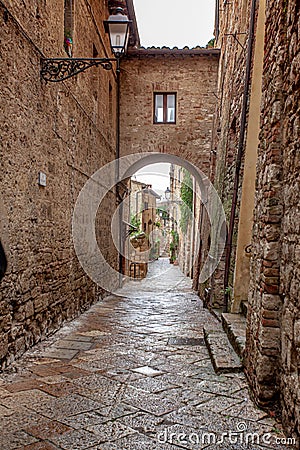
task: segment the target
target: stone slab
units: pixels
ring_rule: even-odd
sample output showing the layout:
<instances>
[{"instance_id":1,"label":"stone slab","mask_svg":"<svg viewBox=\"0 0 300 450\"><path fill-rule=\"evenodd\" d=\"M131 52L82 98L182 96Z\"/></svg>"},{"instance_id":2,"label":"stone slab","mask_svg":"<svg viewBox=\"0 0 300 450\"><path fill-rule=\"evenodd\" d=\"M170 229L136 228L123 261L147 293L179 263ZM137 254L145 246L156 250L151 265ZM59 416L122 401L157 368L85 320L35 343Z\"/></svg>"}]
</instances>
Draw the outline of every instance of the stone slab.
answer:
<instances>
[{"instance_id":1,"label":"stone slab","mask_svg":"<svg viewBox=\"0 0 300 450\"><path fill-rule=\"evenodd\" d=\"M223 313L222 316L222 321L223 327L226 333L231 344L235 350L238 355L242 358L244 353L245 348L246 336L246 319L243 315L239 314Z\"/></svg>"},{"instance_id":2,"label":"stone slab","mask_svg":"<svg viewBox=\"0 0 300 450\"><path fill-rule=\"evenodd\" d=\"M159 375L163 374L162 373L162 372L156 369L152 368L148 366L142 366L144 367L135 368L137 369L132 369L132 371L140 373L143 375L149 376L151 377Z\"/></svg>"},{"instance_id":3,"label":"stone slab","mask_svg":"<svg viewBox=\"0 0 300 450\"><path fill-rule=\"evenodd\" d=\"M230 343L225 332L219 329L216 331L210 330L205 327L203 328L204 332L205 340L211 359L214 369L217 374L223 373L240 372L243 370L243 366L241 360L235 352Z\"/></svg>"}]
</instances>

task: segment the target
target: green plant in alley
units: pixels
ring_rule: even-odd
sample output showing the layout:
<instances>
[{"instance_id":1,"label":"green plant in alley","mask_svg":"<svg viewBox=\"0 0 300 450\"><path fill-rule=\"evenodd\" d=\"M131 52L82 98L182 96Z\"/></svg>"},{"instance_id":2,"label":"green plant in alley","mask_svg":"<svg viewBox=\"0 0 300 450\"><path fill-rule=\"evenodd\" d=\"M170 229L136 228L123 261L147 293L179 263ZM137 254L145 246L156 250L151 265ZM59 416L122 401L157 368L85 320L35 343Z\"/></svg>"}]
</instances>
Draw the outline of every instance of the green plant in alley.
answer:
<instances>
[{"instance_id":1,"label":"green plant in alley","mask_svg":"<svg viewBox=\"0 0 300 450\"><path fill-rule=\"evenodd\" d=\"M180 190L180 195L182 202L180 206L181 213L180 226L181 229L184 234L187 232L187 229L190 222L193 209L193 185L192 178L189 172L184 168L184 175L182 183Z\"/></svg>"},{"instance_id":2,"label":"green plant in alley","mask_svg":"<svg viewBox=\"0 0 300 450\"><path fill-rule=\"evenodd\" d=\"M160 219L163 221L169 220L169 214L165 205L164 205L157 208L156 213L159 217L160 215Z\"/></svg>"},{"instance_id":3,"label":"green plant in alley","mask_svg":"<svg viewBox=\"0 0 300 450\"><path fill-rule=\"evenodd\" d=\"M138 217L137 215L133 214L131 215L130 224L136 229L130 233L131 238L134 238L139 236L145 233L142 233L141 228L141 221Z\"/></svg>"},{"instance_id":4,"label":"green plant in alley","mask_svg":"<svg viewBox=\"0 0 300 450\"><path fill-rule=\"evenodd\" d=\"M179 236L177 231L173 230L172 230L170 234L171 234L171 241L169 246L170 254L170 262L173 263L177 258L177 253L179 241Z\"/></svg>"}]
</instances>

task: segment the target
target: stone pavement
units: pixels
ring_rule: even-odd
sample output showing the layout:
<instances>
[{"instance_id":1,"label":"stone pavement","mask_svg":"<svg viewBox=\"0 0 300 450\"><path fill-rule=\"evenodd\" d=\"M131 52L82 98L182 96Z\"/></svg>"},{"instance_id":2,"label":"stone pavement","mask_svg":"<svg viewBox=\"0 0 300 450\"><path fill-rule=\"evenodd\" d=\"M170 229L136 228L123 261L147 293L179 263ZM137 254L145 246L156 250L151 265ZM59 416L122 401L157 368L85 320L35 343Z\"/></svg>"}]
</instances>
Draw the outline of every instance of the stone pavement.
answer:
<instances>
[{"instance_id":1,"label":"stone pavement","mask_svg":"<svg viewBox=\"0 0 300 450\"><path fill-rule=\"evenodd\" d=\"M152 263L147 280L130 282L119 292L120 296L112 295L95 305L87 312L26 354L0 376L0 410L1 422L0 449L53 450L121 450L222 449L263 449L268 448L285 449L294 447L278 443L284 437L275 419L255 406L251 400L243 373L228 374L219 376L215 374L203 338L203 325L218 326L217 320L202 308L201 300L191 291L191 282L181 274L179 268L169 265L167 258Z\"/></svg>"}]
</instances>

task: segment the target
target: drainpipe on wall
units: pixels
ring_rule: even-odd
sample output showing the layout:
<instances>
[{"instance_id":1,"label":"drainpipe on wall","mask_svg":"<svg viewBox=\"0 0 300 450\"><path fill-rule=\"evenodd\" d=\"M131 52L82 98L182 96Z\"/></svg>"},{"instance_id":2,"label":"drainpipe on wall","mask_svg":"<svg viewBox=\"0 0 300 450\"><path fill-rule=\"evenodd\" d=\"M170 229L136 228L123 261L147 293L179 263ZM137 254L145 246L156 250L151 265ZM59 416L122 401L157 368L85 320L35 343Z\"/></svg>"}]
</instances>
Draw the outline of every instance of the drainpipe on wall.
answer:
<instances>
[{"instance_id":1,"label":"drainpipe on wall","mask_svg":"<svg viewBox=\"0 0 300 450\"><path fill-rule=\"evenodd\" d=\"M122 285L123 273L122 275L123 251L123 211L122 200L119 189L119 184L120 169L119 165L120 151L120 60L121 59L117 58L116 77L117 86L116 95L116 175L115 173L116 181L116 193L117 203L119 206L119 257L118 263L119 281L119 287L123 286Z\"/></svg>"},{"instance_id":2,"label":"drainpipe on wall","mask_svg":"<svg viewBox=\"0 0 300 450\"><path fill-rule=\"evenodd\" d=\"M1 241L0 242L0 281L3 278L5 273L7 269L7 259Z\"/></svg>"},{"instance_id":3,"label":"drainpipe on wall","mask_svg":"<svg viewBox=\"0 0 300 450\"><path fill-rule=\"evenodd\" d=\"M252 0L249 29L249 33L247 53L246 68L243 98L240 127L240 131L236 163L234 185L231 210L227 239L225 261L224 284L224 312L228 312L228 304L229 300L228 285L229 279L233 236L237 202L238 198L238 192L240 176L245 137L247 112L248 107L249 93L252 59L254 35L256 6L256 0Z\"/></svg>"},{"instance_id":4,"label":"drainpipe on wall","mask_svg":"<svg viewBox=\"0 0 300 450\"><path fill-rule=\"evenodd\" d=\"M190 266L190 278L192 279L194 278L194 274L196 262L194 257L195 253L196 246L195 243L196 238L198 238L198 235L196 235L196 216L197 198L197 194L196 189L197 191L197 185L196 180L193 176L193 216L191 242Z\"/></svg>"}]
</instances>

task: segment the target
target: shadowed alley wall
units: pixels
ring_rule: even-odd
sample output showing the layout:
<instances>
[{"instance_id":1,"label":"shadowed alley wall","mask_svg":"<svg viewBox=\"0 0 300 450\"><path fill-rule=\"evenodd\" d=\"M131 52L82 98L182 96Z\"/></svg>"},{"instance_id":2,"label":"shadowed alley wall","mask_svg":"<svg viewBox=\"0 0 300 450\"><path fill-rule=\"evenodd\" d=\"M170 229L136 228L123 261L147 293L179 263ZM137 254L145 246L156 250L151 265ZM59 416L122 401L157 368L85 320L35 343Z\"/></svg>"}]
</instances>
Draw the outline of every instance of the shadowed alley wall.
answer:
<instances>
[{"instance_id":1,"label":"shadowed alley wall","mask_svg":"<svg viewBox=\"0 0 300 450\"><path fill-rule=\"evenodd\" d=\"M3 367L46 335L59 328L63 321L75 317L102 295L101 289L94 285L81 268L74 253L71 228L73 208L78 194L90 176L103 165L115 158L115 73L94 68L68 81L56 84L46 83L40 78L40 57L66 57L64 46L64 2L55 0L51 2L23 2L21 7L17 1L0 1L1 67L1 107L0 194L4 212L1 216L1 223L5 219L5 239L1 239L9 262L7 271L1 282L0 301L0 360ZM103 2L93 2L92 11L87 8L87 1L77 1L73 13L73 56L93 57L97 54L108 57L109 42L102 25L102 20L107 19L109 12ZM113 192L106 200L101 215L109 218L116 200ZM106 248L107 260L117 268L117 256L111 242L107 240ZM110 233L103 220L97 226L97 234L101 225L101 241ZM46 187L38 184L39 172L46 174Z\"/></svg>"}]
</instances>

